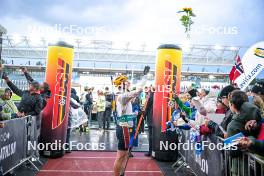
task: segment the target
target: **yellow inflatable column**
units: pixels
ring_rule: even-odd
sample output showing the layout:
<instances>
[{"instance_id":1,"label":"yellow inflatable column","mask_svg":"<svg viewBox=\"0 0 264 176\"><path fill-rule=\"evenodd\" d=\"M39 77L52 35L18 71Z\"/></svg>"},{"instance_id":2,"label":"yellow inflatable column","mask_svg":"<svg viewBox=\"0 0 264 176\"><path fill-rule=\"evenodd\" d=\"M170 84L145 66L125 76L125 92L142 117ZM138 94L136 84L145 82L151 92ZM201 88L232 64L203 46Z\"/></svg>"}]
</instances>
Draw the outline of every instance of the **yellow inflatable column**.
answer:
<instances>
[{"instance_id":1,"label":"yellow inflatable column","mask_svg":"<svg viewBox=\"0 0 264 176\"><path fill-rule=\"evenodd\" d=\"M164 151L160 150L160 142L166 142L166 137L165 133L166 127L166 122L171 119L172 112L172 108L168 104L171 99L174 92L179 94L180 90L181 73L182 59L182 52L181 48L175 45L170 44L161 45L158 49L156 60L155 85L156 91L154 95L154 100L153 107L154 105L153 117L152 122L153 120L153 150L154 150L153 154L156 159L161 158L161 160L165 160L171 158L173 155L168 151Z\"/></svg>"}]
</instances>

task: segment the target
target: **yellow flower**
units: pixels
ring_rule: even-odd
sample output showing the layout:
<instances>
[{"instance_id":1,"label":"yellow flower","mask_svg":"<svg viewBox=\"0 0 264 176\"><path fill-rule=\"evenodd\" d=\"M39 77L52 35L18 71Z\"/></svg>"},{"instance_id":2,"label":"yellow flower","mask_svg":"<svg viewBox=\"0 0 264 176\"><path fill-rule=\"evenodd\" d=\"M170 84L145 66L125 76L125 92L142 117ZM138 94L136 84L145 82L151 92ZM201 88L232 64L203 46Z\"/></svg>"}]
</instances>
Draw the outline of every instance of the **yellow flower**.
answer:
<instances>
[{"instance_id":1,"label":"yellow flower","mask_svg":"<svg viewBox=\"0 0 264 176\"><path fill-rule=\"evenodd\" d=\"M192 8L188 8L187 7L183 8L183 11L192 11Z\"/></svg>"}]
</instances>

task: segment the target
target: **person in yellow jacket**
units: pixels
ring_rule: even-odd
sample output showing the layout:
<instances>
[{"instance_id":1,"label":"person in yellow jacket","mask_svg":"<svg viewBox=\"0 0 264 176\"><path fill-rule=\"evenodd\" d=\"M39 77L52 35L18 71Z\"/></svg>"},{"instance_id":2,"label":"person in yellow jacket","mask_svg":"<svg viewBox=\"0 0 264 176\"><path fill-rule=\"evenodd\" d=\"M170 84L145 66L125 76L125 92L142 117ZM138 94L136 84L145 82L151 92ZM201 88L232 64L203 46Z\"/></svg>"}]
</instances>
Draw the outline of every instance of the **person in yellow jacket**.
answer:
<instances>
[{"instance_id":1,"label":"person in yellow jacket","mask_svg":"<svg viewBox=\"0 0 264 176\"><path fill-rule=\"evenodd\" d=\"M16 115L18 112L18 110L16 106L12 100L11 99L12 95L12 91L8 88L4 89L0 89L0 104L2 111L1 109L0 116L0 120L9 120L13 117L17 117Z\"/></svg>"},{"instance_id":2,"label":"person in yellow jacket","mask_svg":"<svg viewBox=\"0 0 264 176\"><path fill-rule=\"evenodd\" d=\"M97 93L98 93L97 106L97 118L99 126L99 131L101 132L103 129L103 124L105 109L106 108L105 105L106 103L105 96L102 90L98 90Z\"/></svg>"}]
</instances>

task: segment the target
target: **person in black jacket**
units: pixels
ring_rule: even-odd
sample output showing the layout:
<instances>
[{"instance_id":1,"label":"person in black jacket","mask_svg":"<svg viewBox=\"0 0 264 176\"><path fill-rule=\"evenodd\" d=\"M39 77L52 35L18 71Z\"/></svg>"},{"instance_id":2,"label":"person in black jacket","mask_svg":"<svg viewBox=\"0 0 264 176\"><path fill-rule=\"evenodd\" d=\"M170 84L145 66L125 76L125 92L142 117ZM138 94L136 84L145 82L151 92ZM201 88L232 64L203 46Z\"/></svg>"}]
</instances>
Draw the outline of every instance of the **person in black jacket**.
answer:
<instances>
[{"instance_id":1,"label":"person in black jacket","mask_svg":"<svg viewBox=\"0 0 264 176\"><path fill-rule=\"evenodd\" d=\"M40 84L40 94L43 99L43 104L42 102L43 106L42 109L44 109L46 105L49 98L51 97L51 93L49 85L47 82L42 82L44 83ZM29 84L34 81L35 81L28 72L26 68L25 67L21 67L21 70L24 74Z\"/></svg>"},{"instance_id":2,"label":"person in black jacket","mask_svg":"<svg viewBox=\"0 0 264 176\"><path fill-rule=\"evenodd\" d=\"M251 120L255 120L259 123L261 120L261 115L260 111L257 106L254 105L248 102L248 97L245 92L237 90L236 90L232 92L230 96L230 108L234 114L232 119L230 123L228 124L227 129L227 133L228 137L232 136L240 132L242 132L244 135L245 133L245 126L247 122ZM248 134L251 135L252 135L252 133Z\"/></svg>"},{"instance_id":3,"label":"person in black jacket","mask_svg":"<svg viewBox=\"0 0 264 176\"><path fill-rule=\"evenodd\" d=\"M107 129L108 130L110 126L111 117L112 109L112 105L113 97L112 93L109 92L109 88L107 87L106 86L105 91L106 105L103 124L103 129Z\"/></svg>"},{"instance_id":4,"label":"person in black jacket","mask_svg":"<svg viewBox=\"0 0 264 176\"><path fill-rule=\"evenodd\" d=\"M227 127L230 122L231 122L233 115L232 111L230 110L228 96L232 91L236 90L236 88L230 85L224 87L221 91L218 98L219 98L222 103L226 108L227 110L225 114L225 116L222 122L218 125L214 122L211 119L208 123L208 127L214 130L215 130L217 136L223 138L227 137Z\"/></svg>"},{"instance_id":5,"label":"person in black jacket","mask_svg":"<svg viewBox=\"0 0 264 176\"><path fill-rule=\"evenodd\" d=\"M8 77L4 77L5 80L10 89L17 95L21 97L21 100L18 107L18 111L17 116L20 117L29 116L27 115L35 116L37 117L36 122L37 120L37 129L40 129L41 120L40 117L40 113L42 110L42 104L43 100L39 92L40 86L40 85L38 82L34 81L29 85L29 89L24 91L20 89L11 82Z\"/></svg>"},{"instance_id":6,"label":"person in black jacket","mask_svg":"<svg viewBox=\"0 0 264 176\"><path fill-rule=\"evenodd\" d=\"M85 97L84 110L87 115L89 123L90 121L91 123L91 116L93 105L93 93L92 95L93 88L88 88L87 92L88 91Z\"/></svg>"},{"instance_id":7,"label":"person in black jacket","mask_svg":"<svg viewBox=\"0 0 264 176\"><path fill-rule=\"evenodd\" d=\"M152 120L153 114L153 100L154 94L153 89L155 88L150 87L150 89L148 93L149 97L146 108L145 113L145 117L147 122L149 135L148 134L149 146L149 151L144 155L147 156L151 156L152 148L153 148L152 145L153 136L152 138L153 128Z\"/></svg>"},{"instance_id":8,"label":"person in black jacket","mask_svg":"<svg viewBox=\"0 0 264 176\"><path fill-rule=\"evenodd\" d=\"M76 102L80 104L80 100L78 95L77 94L76 90L73 88L71 88L71 98L72 98L76 101L78 101Z\"/></svg>"}]
</instances>

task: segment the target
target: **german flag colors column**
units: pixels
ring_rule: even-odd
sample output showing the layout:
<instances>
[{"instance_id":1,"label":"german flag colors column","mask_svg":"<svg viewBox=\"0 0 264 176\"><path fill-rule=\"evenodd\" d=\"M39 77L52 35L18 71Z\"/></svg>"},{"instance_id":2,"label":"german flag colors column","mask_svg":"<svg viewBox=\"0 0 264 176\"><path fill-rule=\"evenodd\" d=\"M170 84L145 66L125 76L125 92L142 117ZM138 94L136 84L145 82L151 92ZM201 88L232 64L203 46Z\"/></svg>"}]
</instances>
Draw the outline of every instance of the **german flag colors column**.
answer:
<instances>
[{"instance_id":1,"label":"german flag colors column","mask_svg":"<svg viewBox=\"0 0 264 176\"><path fill-rule=\"evenodd\" d=\"M68 118L70 102L71 83L72 73L72 69L74 53L73 46L69 45L64 42L59 42L54 45L49 45L48 50L48 56L47 61L45 81L49 84L52 95L48 101L46 106L42 113L42 121L41 138L41 142L45 144L52 143L53 147L51 146L40 152L44 155L52 157L63 156L65 152L63 150L63 145L66 140L66 135L68 122ZM49 146L48 144L44 146Z\"/></svg>"},{"instance_id":2,"label":"german flag colors column","mask_svg":"<svg viewBox=\"0 0 264 176\"><path fill-rule=\"evenodd\" d=\"M173 157L173 153L178 151L172 151L160 148L162 144L166 145L167 141L170 145L171 141L170 138L165 134L166 128L166 122L171 119L172 111L172 107L168 106L169 102L172 98L173 92L179 93L180 91L181 72L182 60L182 52L181 48L175 45L170 44L161 45L158 49L156 60L155 86L156 90L154 96L154 101L153 105L154 109L152 123L153 121L153 151L152 155L157 159L164 160L169 160ZM175 143L176 142L175 138L173 139Z\"/></svg>"}]
</instances>

